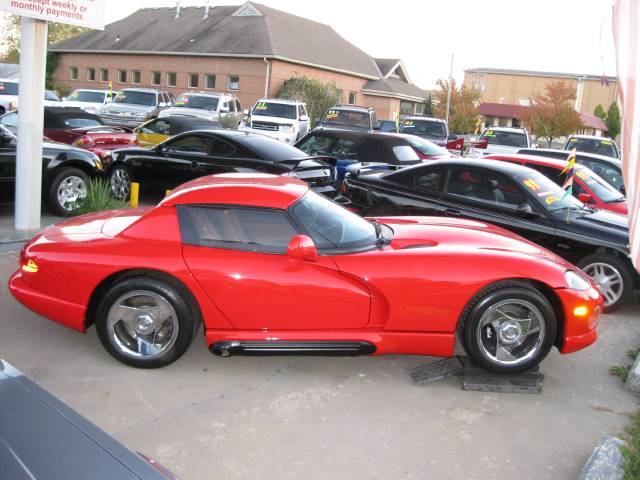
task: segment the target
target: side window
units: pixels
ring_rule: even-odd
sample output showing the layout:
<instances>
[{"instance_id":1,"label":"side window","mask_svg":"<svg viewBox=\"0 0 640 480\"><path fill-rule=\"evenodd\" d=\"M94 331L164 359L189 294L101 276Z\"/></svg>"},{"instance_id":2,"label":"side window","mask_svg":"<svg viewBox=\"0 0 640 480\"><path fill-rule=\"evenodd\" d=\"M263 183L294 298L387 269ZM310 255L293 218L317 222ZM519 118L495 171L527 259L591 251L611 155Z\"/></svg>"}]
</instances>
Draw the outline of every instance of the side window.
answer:
<instances>
[{"instance_id":1,"label":"side window","mask_svg":"<svg viewBox=\"0 0 640 480\"><path fill-rule=\"evenodd\" d=\"M220 156L224 157L232 155L236 150L234 146L224 141L218 139L214 139L212 147L209 153L214 156Z\"/></svg>"},{"instance_id":2,"label":"side window","mask_svg":"<svg viewBox=\"0 0 640 480\"><path fill-rule=\"evenodd\" d=\"M216 248L233 249L254 252L285 254L289 243L292 237L298 234L285 213L280 210L258 209L260 208L190 206L178 206L179 222L183 243L193 245Z\"/></svg>"},{"instance_id":3,"label":"side window","mask_svg":"<svg viewBox=\"0 0 640 480\"><path fill-rule=\"evenodd\" d=\"M414 179L414 184L418 189L436 192L443 192L446 175L446 170L442 169L436 169L419 173Z\"/></svg>"},{"instance_id":4,"label":"side window","mask_svg":"<svg viewBox=\"0 0 640 480\"><path fill-rule=\"evenodd\" d=\"M180 137L165 144L172 151L178 153L186 154L207 155L212 149L215 140L209 137L198 135L189 135Z\"/></svg>"},{"instance_id":5,"label":"side window","mask_svg":"<svg viewBox=\"0 0 640 480\"><path fill-rule=\"evenodd\" d=\"M489 206L495 206L513 210L523 203L527 202L527 197L517 185L511 180L503 176L490 171L479 170L464 168L453 168L446 189L447 194L463 197L475 201L483 203Z\"/></svg>"},{"instance_id":6,"label":"side window","mask_svg":"<svg viewBox=\"0 0 640 480\"><path fill-rule=\"evenodd\" d=\"M239 112L243 111L242 110L240 103L238 99L236 99L235 102L236 111Z\"/></svg>"},{"instance_id":7,"label":"side window","mask_svg":"<svg viewBox=\"0 0 640 480\"><path fill-rule=\"evenodd\" d=\"M551 180L558 185L562 186L565 180L565 175L560 172L562 171L553 168L535 164L525 164L525 166L533 169L539 172Z\"/></svg>"},{"instance_id":8,"label":"side window","mask_svg":"<svg viewBox=\"0 0 640 480\"><path fill-rule=\"evenodd\" d=\"M358 160L358 154L355 143L351 140L339 139L335 144L333 150L329 153L339 159Z\"/></svg>"},{"instance_id":9,"label":"side window","mask_svg":"<svg viewBox=\"0 0 640 480\"><path fill-rule=\"evenodd\" d=\"M141 128L142 133L150 134L170 135L170 124L165 120L158 119L152 122Z\"/></svg>"},{"instance_id":10,"label":"side window","mask_svg":"<svg viewBox=\"0 0 640 480\"><path fill-rule=\"evenodd\" d=\"M332 147L335 141L334 139L329 137L316 135L312 135L307 137L303 143L296 148L298 148L310 156L317 156L330 155L331 153Z\"/></svg>"},{"instance_id":11,"label":"side window","mask_svg":"<svg viewBox=\"0 0 640 480\"><path fill-rule=\"evenodd\" d=\"M298 105L298 119L302 118L302 117L306 116L306 114L303 106L302 105Z\"/></svg>"},{"instance_id":12,"label":"side window","mask_svg":"<svg viewBox=\"0 0 640 480\"><path fill-rule=\"evenodd\" d=\"M410 146L406 145L392 146L392 150L398 162L399 163L414 162L418 162L420 159L415 150Z\"/></svg>"}]
</instances>

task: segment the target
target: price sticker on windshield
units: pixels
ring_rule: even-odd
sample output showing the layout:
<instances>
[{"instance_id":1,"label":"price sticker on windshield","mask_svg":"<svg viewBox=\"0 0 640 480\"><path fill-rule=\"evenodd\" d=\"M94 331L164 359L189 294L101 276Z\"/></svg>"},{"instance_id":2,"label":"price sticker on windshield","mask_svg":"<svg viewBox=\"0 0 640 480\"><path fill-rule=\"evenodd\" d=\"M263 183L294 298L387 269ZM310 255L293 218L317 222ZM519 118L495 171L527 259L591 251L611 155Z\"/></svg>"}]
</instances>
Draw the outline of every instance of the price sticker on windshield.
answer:
<instances>
[{"instance_id":1,"label":"price sticker on windshield","mask_svg":"<svg viewBox=\"0 0 640 480\"><path fill-rule=\"evenodd\" d=\"M412 120L408 120L404 122L403 126L410 127L414 126L414 122Z\"/></svg>"},{"instance_id":2,"label":"price sticker on windshield","mask_svg":"<svg viewBox=\"0 0 640 480\"><path fill-rule=\"evenodd\" d=\"M611 145L614 143L611 141L607 140L603 140L602 139L601 144L606 145Z\"/></svg>"},{"instance_id":3,"label":"price sticker on windshield","mask_svg":"<svg viewBox=\"0 0 640 480\"><path fill-rule=\"evenodd\" d=\"M535 180L531 179L527 179L522 183L530 189L534 191L540 190L541 188L540 186Z\"/></svg>"},{"instance_id":4,"label":"price sticker on windshield","mask_svg":"<svg viewBox=\"0 0 640 480\"><path fill-rule=\"evenodd\" d=\"M558 197L553 195L546 198L545 199L545 203L549 205L557 201L559 201L562 199Z\"/></svg>"},{"instance_id":5,"label":"price sticker on windshield","mask_svg":"<svg viewBox=\"0 0 640 480\"><path fill-rule=\"evenodd\" d=\"M255 110L265 110L269 107L268 106L266 102L259 102L261 103L256 104Z\"/></svg>"}]
</instances>

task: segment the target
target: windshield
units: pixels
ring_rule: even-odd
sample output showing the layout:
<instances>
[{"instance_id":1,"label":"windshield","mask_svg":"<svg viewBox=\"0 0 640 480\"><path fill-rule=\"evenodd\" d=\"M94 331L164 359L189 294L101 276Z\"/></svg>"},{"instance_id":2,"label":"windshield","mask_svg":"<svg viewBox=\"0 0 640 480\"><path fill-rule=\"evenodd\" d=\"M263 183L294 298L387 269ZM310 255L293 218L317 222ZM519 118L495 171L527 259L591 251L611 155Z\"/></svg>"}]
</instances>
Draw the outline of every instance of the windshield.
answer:
<instances>
[{"instance_id":1,"label":"windshield","mask_svg":"<svg viewBox=\"0 0 640 480\"><path fill-rule=\"evenodd\" d=\"M276 103L262 102L258 102L253 109L251 113L252 116L265 116L278 117L292 119L297 119L297 110L295 105Z\"/></svg>"},{"instance_id":2,"label":"windshield","mask_svg":"<svg viewBox=\"0 0 640 480\"><path fill-rule=\"evenodd\" d=\"M519 183L528 191L539 200L540 204L548 211L555 215L559 212L570 210L582 210L584 206L581 202L571 195L564 195L567 193L561 187L541 173L531 170L525 175L516 176L515 179Z\"/></svg>"},{"instance_id":3,"label":"windshield","mask_svg":"<svg viewBox=\"0 0 640 480\"><path fill-rule=\"evenodd\" d=\"M260 135L247 135L240 140L244 145L257 154L259 158L274 162L305 158L309 157L306 153L288 144L272 138Z\"/></svg>"},{"instance_id":4,"label":"windshield","mask_svg":"<svg viewBox=\"0 0 640 480\"><path fill-rule=\"evenodd\" d=\"M17 82L0 82L0 95L18 95L19 85Z\"/></svg>"},{"instance_id":5,"label":"windshield","mask_svg":"<svg viewBox=\"0 0 640 480\"><path fill-rule=\"evenodd\" d=\"M623 201L626 198L620 192L620 191L610 185L599 176L587 168L580 166L575 170L575 175L580 178L585 185L601 200L605 203L611 203Z\"/></svg>"},{"instance_id":6,"label":"windshield","mask_svg":"<svg viewBox=\"0 0 640 480\"><path fill-rule=\"evenodd\" d=\"M94 92L90 91L76 90L67 97L68 100L73 101L92 103L104 103L105 94L102 92Z\"/></svg>"},{"instance_id":7,"label":"windshield","mask_svg":"<svg viewBox=\"0 0 640 480\"><path fill-rule=\"evenodd\" d=\"M445 124L441 122L430 120L405 120L401 126L400 132L418 135L423 135L440 139L446 139L447 135L446 133Z\"/></svg>"},{"instance_id":8,"label":"windshield","mask_svg":"<svg viewBox=\"0 0 640 480\"><path fill-rule=\"evenodd\" d=\"M132 104L148 106L156 106L156 94L151 92L130 91L126 91L126 90L119 93L115 98L114 103L127 104Z\"/></svg>"},{"instance_id":9,"label":"windshield","mask_svg":"<svg viewBox=\"0 0 640 480\"><path fill-rule=\"evenodd\" d=\"M433 156L442 156L449 157L452 155L444 147L440 147L428 140L418 137L412 136L407 138L407 140L413 148L417 150L424 155Z\"/></svg>"},{"instance_id":10,"label":"windshield","mask_svg":"<svg viewBox=\"0 0 640 480\"><path fill-rule=\"evenodd\" d=\"M525 134L520 132L499 131L493 130L487 130L480 136L480 140L487 139L489 145L501 145L520 148L527 148L527 138Z\"/></svg>"},{"instance_id":11,"label":"windshield","mask_svg":"<svg viewBox=\"0 0 640 480\"><path fill-rule=\"evenodd\" d=\"M323 121L323 124L330 125L351 126L369 128L369 114L365 112L354 111L334 109L330 109L326 114Z\"/></svg>"},{"instance_id":12,"label":"windshield","mask_svg":"<svg viewBox=\"0 0 640 480\"><path fill-rule=\"evenodd\" d=\"M185 95L180 96L176 101L175 106L178 107L183 107L199 109L210 110L214 111L218 108L219 98L210 96L194 95Z\"/></svg>"},{"instance_id":13,"label":"windshield","mask_svg":"<svg viewBox=\"0 0 640 480\"><path fill-rule=\"evenodd\" d=\"M313 240L319 250L324 249L341 249L360 248L374 245L377 240L376 228L369 222L339 205L322 196L310 191L305 194L302 199L295 203L290 209L291 214L297 222Z\"/></svg>"},{"instance_id":14,"label":"windshield","mask_svg":"<svg viewBox=\"0 0 640 480\"><path fill-rule=\"evenodd\" d=\"M577 151L596 154L615 158L619 158L617 149L613 141L606 139L600 139L578 138L570 138L565 148L565 149L570 150L576 148Z\"/></svg>"}]
</instances>

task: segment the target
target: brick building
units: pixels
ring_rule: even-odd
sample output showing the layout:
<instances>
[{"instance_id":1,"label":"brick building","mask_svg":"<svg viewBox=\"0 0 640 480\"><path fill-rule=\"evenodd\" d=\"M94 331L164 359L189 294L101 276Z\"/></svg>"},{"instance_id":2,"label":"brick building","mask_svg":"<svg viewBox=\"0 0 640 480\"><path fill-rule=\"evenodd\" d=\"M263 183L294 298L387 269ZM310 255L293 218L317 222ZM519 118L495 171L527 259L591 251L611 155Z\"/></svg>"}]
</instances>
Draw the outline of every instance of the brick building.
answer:
<instances>
[{"instance_id":1,"label":"brick building","mask_svg":"<svg viewBox=\"0 0 640 480\"><path fill-rule=\"evenodd\" d=\"M285 81L295 76L305 75L323 82L334 82L342 91L343 103L375 107L379 119L391 119L394 112L400 111L404 114L421 113L427 93L411 83L401 59L375 59L345 40L329 26L248 1L242 6L152 8L142 9L123 19L106 26L105 31L91 31L49 47L49 51L59 53L59 61L53 76L55 82L70 88L106 88L110 80L114 89L136 86L163 88L177 94L187 91L219 91L236 93L244 109L249 107L262 96L276 96Z\"/></svg>"}]
</instances>

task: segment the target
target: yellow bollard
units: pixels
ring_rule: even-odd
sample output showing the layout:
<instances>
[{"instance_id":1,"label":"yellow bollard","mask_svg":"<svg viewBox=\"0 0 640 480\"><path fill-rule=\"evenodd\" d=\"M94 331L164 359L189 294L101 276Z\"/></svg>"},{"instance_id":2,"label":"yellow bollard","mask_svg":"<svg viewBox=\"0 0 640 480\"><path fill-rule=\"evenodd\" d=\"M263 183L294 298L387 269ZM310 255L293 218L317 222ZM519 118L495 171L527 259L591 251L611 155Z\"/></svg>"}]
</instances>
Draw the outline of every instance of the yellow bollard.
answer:
<instances>
[{"instance_id":1,"label":"yellow bollard","mask_svg":"<svg viewBox=\"0 0 640 480\"><path fill-rule=\"evenodd\" d=\"M134 208L138 207L139 195L139 183L135 182L131 182L130 203L130 207Z\"/></svg>"},{"instance_id":2,"label":"yellow bollard","mask_svg":"<svg viewBox=\"0 0 640 480\"><path fill-rule=\"evenodd\" d=\"M166 189L165 192L165 197L169 196L170 194L171 196L172 190L170 189Z\"/></svg>"}]
</instances>

